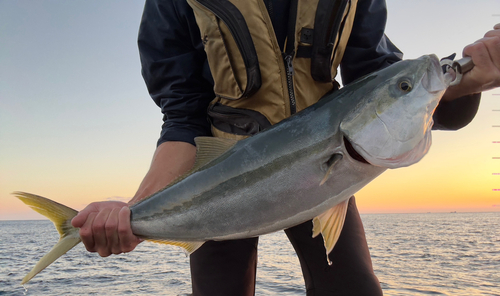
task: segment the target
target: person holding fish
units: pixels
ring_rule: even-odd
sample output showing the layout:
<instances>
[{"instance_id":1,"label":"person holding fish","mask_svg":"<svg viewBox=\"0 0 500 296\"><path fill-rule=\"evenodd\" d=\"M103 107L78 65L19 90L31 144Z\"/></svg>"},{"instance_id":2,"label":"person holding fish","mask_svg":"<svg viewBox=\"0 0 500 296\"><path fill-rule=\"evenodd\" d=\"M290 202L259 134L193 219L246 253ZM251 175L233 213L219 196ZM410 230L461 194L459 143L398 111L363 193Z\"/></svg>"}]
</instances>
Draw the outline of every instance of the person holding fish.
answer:
<instances>
[{"instance_id":1,"label":"person holding fish","mask_svg":"<svg viewBox=\"0 0 500 296\"><path fill-rule=\"evenodd\" d=\"M91 203L72 220L72 225L80 229L80 236L88 251L97 253L104 257L131 251L142 241L131 231L129 206L160 190L190 169L195 161L196 150L194 137L211 135L228 139L242 139L255 134L315 103L326 94L337 90L338 85L334 79L340 65L344 86L364 75L388 66L401 60L403 55L384 34L386 15L385 1L295 1L273 0L258 1L240 0L221 1L209 0L168 1L146 0L138 39L142 65L142 72L150 94L165 116L161 135L149 170L135 195L128 204L119 202ZM382 290L373 269L363 228L353 196L335 216L342 217L343 229L334 234L336 243L329 255L325 255L325 244L320 236L313 237L313 223L309 221L285 230L300 260L308 295L382 295ZM258 238L222 241L208 241L190 255L193 295L254 295ZM475 67L464 75L460 84L448 88L436 110L434 118L436 128L455 130L467 125L477 112L481 92L500 86L500 23L463 51L463 55L472 58Z\"/></svg>"}]
</instances>

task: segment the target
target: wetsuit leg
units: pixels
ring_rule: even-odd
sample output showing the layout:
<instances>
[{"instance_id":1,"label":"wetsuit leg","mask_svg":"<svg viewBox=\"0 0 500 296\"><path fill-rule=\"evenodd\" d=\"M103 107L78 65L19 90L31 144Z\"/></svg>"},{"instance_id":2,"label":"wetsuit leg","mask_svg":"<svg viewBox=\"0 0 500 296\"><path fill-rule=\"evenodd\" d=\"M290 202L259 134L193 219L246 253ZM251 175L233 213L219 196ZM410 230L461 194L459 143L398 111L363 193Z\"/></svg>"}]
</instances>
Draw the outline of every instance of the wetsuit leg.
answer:
<instances>
[{"instance_id":1,"label":"wetsuit leg","mask_svg":"<svg viewBox=\"0 0 500 296\"><path fill-rule=\"evenodd\" d=\"M211 241L207 242L199 249L190 256L190 261L192 282L193 296L223 296L227 295L236 296L247 296L254 295L255 291L256 272L257 262L257 250L258 238L226 241Z\"/></svg>"},{"instance_id":2,"label":"wetsuit leg","mask_svg":"<svg viewBox=\"0 0 500 296\"><path fill-rule=\"evenodd\" d=\"M332 265L328 265L321 235L312 239L312 222L308 221L285 231L293 246L299 258L306 285L307 296L334 295L378 296L382 294L380 283L374 273L362 223L353 196L349 202L345 223L338 241L333 250L329 255Z\"/></svg>"}]
</instances>

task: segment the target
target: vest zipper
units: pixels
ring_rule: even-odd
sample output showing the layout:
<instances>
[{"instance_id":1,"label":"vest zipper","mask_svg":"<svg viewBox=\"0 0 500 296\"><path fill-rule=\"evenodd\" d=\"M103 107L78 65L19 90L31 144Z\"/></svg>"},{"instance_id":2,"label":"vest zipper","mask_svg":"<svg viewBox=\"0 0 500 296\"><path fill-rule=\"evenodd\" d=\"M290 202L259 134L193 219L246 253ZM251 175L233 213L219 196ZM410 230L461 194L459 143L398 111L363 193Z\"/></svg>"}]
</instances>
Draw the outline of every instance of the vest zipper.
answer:
<instances>
[{"instance_id":1,"label":"vest zipper","mask_svg":"<svg viewBox=\"0 0 500 296\"><path fill-rule=\"evenodd\" d=\"M291 115L295 114L297 111L296 97L295 96L293 81L294 70L292 61L295 55L295 31L296 21L298 9L298 0L292 0L290 4L290 9L288 25L288 30L286 43L284 53L284 61L286 73L287 86L288 90L290 105L290 111Z\"/></svg>"},{"instance_id":2,"label":"vest zipper","mask_svg":"<svg viewBox=\"0 0 500 296\"><path fill-rule=\"evenodd\" d=\"M286 78L289 97L290 103L290 111L292 115L296 113L297 112L296 101L294 90L293 80L294 70L292 62L293 56L293 51L292 53L284 56L286 74Z\"/></svg>"}]
</instances>

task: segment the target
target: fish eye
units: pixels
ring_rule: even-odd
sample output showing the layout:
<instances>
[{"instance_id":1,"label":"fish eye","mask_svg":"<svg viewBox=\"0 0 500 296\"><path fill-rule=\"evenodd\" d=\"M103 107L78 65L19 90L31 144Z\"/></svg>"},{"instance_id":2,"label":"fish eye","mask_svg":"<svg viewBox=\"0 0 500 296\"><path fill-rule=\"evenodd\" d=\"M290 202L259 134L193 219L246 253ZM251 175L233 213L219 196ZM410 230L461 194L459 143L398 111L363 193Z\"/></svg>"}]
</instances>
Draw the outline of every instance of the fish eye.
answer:
<instances>
[{"instance_id":1,"label":"fish eye","mask_svg":"<svg viewBox=\"0 0 500 296\"><path fill-rule=\"evenodd\" d=\"M410 81L406 80L403 80L399 82L399 86L400 90L404 91L405 92L410 92L412 90L412 86Z\"/></svg>"}]
</instances>

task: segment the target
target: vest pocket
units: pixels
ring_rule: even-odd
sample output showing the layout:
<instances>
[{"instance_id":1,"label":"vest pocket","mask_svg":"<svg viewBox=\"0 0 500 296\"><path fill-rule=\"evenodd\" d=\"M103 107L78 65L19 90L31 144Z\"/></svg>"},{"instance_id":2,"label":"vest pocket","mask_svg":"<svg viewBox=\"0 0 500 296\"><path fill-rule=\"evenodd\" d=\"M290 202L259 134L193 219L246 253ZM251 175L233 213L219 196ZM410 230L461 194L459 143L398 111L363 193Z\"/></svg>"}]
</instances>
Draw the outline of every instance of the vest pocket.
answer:
<instances>
[{"instance_id":1,"label":"vest pocket","mask_svg":"<svg viewBox=\"0 0 500 296\"><path fill-rule=\"evenodd\" d=\"M209 106L208 113L209 120L214 128L225 133L227 133L244 136L251 136L271 126L271 124L266 117L257 111L246 109L234 108L217 103Z\"/></svg>"},{"instance_id":2,"label":"vest pocket","mask_svg":"<svg viewBox=\"0 0 500 296\"><path fill-rule=\"evenodd\" d=\"M236 6L229 1L217 0L197 0L192 1L204 7L204 10L194 10L196 14L204 14L202 18L198 17L196 18L202 34L203 42L209 63L215 83L214 90L218 97L232 100L249 97L255 93L261 86L261 76L258 58L252 38L246 22L243 16Z\"/></svg>"}]
</instances>

